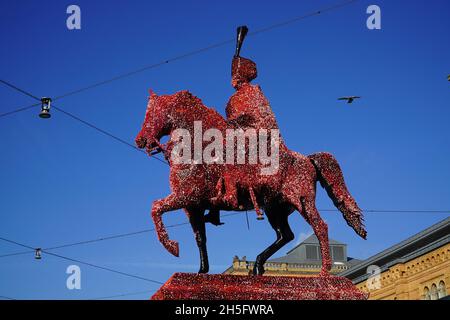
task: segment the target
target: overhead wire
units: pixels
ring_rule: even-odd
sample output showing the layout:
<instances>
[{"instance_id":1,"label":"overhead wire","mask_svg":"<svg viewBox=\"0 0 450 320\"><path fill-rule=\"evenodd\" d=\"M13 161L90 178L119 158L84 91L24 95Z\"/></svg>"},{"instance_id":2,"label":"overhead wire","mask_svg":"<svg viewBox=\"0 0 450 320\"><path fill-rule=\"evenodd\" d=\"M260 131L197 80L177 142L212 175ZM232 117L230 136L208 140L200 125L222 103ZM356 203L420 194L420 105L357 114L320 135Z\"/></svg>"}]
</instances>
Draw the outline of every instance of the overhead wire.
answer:
<instances>
[{"instance_id":1,"label":"overhead wire","mask_svg":"<svg viewBox=\"0 0 450 320\"><path fill-rule=\"evenodd\" d=\"M73 114L54 105L51 107L75 120L80 122L85 125L93 129L98 131L103 134L115 140L136 150L143 153L148 155L158 161L167 165L170 165L165 161L155 155L148 154L147 152L142 149L140 149L134 145L101 128L85 120L84 120L77 116Z\"/></svg>"},{"instance_id":2,"label":"overhead wire","mask_svg":"<svg viewBox=\"0 0 450 320\"><path fill-rule=\"evenodd\" d=\"M104 80L66 93L55 97L54 100L58 100L105 84L140 73L147 70L162 66L171 62L179 60L216 48L232 43L236 40L232 38L208 46L185 53L144 67ZM302 15L258 29L248 33L248 36L252 36L291 24L310 17L322 14L323 13L341 8L349 5L360 0L350 0L322 8Z\"/></svg>"},{"instance_id":3,"label":"overhead wire","mask_svg":"<svg viewBox=\"0 0 450 320\"><path fill-rule=\"evenodd\" d=\"M235 39L229 39L214 44L173 57L135 70L130 71L125 73L81 88L64 93L53 98L52 101L56 101L75 94L121 79L128 77L141 72L167 64L171 62L183 59L233 42ZM303 15L262 28L256 30L247 34L250 36L258 34L296 22L306 18L314 16L329 11L339 9L360 0L350 0L323 8ZM129 146L141 152L145 152L124 140L84 120L79 117L74 115L67 111L53 106L57 110L90 127L119 142ZM40 101L40 98L26 91L7 81L0 79L0 82L36 100ZM4 113L0 114L0 118L13 114L24 111L39 105L40 104L34 104L29 106L23 107ZM152 157L163 163L168 164L167 162L154 155L149 155Z\"/></svg>"},{"instance_id":4,"label":"overhead wire","mask_svg":"<svg viewBox=\"0 0 450 320\"><path fill-rule=\"evenodd\" d=\"M0 114L0 118L7 116L24 111L38 106L42 104L41 103L38 103L34 104L19 108L8 112L2 113Z\"/></svg>"},{"instance_id":5,"label":"overhead wire","mask_svg":"<svg viewBox=\"0 0 450 320\"><path fill-rule=\"evenodd\" d=\"M107 296L94 298L88 299L89 300L101 300L117 298L122 297L138 295L143 294L151 293L157 291L155 290L144 290L146 291L141 291L126 293L114 295Z\"/></svg>"},{"instance_id":6,"label":"overhead wire","mask_svg":"<svg viewBox=\"0 0 450 320\"><path fill-rule=\"evenodd\" d=\"M57 254L41 249L41 252L51 256L57 257L57 258L77 263L89 266L98 269L125 276L141 280L158 284L163 284L162 282L155 280L136 275L117 270L102 266L91 263L77 259L72 258L58 254ZM37 249L25 244L9 239L0 236L0 240L13 244L33 250Z\"/></svg>"},{"instance_id":7,"label":"overhead wire","mask_svg":"<svg viewBox=\"0 0 450 320\"><path fill-rule=\"evenodd\" d=\"M106 267L97 265L95 264L80 260L57 254L44 250L42 250L42 252L48 255L52 256L69 261L85 265L102 270L121 275L141 280L154 283L157 284L163 284L163 282L151 279L136 275L120 271Z\"/></svg>"},{"instance_id":8,"label":"overhead wire","mask_svg":"<svg viewBox=\"0 0 450 320\"><path fill-rule=\"evenodd\" d=\"M155 231L152 227L151 229L147 229L124 233L87 240L70 243L45 248L42 250L53 250L70 247L94 243L104 241L127 237ZM363 210L364 213L439 213L450 214L450 210L397 210ZM35 249L30 250L1 255L0 254L0 258L5 258L7 257L34 253ZM167 224L166 228L171 228L191 224L188 222L184 222L176 224L168 225ZM340 210L336 209L319 209L319 211L328 212L336 212ZM237 215L241 212L235 212L231 213L222 215L223 218L227 217Z\"/></svg>"},{"instance_id":9,"label":"overhead wire","mask_svg":"<svg viewBox=\"0 0 450 320\"><path fill-rule=\"evenodd\" d=\"M28 92L7 81L0 79L0 82L9 87L17 91L21 92L21 93L30 97L36 100L40 101L41 99L38 97Z\"/></svg>"},{"instance_id":10,"label":"overhead wire","mask_svg":"<svg viewBox=\"0 0 450 320\"><path fill-rule=\"evenodd\" d=\"M56 101L109 83L137 74L150 69L156 68L175 61L190 57L194 55L202 53L212 49L220 47L234 42L235 38L229 39L191 51L166 59L156 63L152 64L124 73L105 80L100 81L74 90L69 91L60 95L53 97L52 101ZM248 33L248 36L252 36L291 24L310 17L322 14L323 13L334 10L339 9L359 1L360 0L350 0L340 3L339 3L316 10L312 11L308 13L258 29ZM2 117L29 109L31 106L27 108L20 108L0 115ZM4 84L13 88L16 86L0 79ZM25 94L35 99L39 99L39 98L27 92L22 92ZM21 91L20 87L15 89Z\"/></svg>"},{"instance_id":11,"label":"overhead wire","mask_svg":"<svg viewBox=\"0 0 450 320\"><path fill-rule=\"evenodd\" d=\"M132 236L136 235L150 232L155 231L156 230L153 228L142 230L106 236L98 238L70 243L48 247L42 249L43 251L47 251L76 246L82 245L114 239ZM24 251L13 253L8 254L0 255L0 258L33 253L35 252L35 248L32 248L32 250ZM190 224L190 222L182 222L184 223L179 223L165 226L167 228L172 228ZM223 218L239 214L239 212L235 212L222 215Z\"/></svg>"},{"instance_id":12,"label":"overhead wire","mask_svg":"<svg viewBox=\"0 0 450 320\"><path fill-rule=\"evenodd\" d=\"M155 155L148 154L147 152L143 150L138 148L134 145L99 127L65 110L54 105L52 105L52 108L79 122L115 140L116 141L128 146L138 151L148 155L153 158L167 165L168 163ZM41 101L39 98L29 92L14 85L4 80L0 80L0 82L17 91L34 99ZM41 104L40 102L39 104L35 104L18 110L11 111L7 113L0 115L0 116L22 111Z\"/></svg>"}]
</instances>

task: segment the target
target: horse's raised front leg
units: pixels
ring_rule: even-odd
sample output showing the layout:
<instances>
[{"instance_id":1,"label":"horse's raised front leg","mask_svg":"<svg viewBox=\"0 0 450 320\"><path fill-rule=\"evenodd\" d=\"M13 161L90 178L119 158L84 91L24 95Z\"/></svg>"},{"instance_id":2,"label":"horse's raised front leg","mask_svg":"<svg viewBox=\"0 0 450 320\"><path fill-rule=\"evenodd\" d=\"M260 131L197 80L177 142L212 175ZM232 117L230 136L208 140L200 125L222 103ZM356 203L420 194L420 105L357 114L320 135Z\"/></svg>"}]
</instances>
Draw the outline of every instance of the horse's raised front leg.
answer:
<instances>
[{"instance_id":1,"label":"horse's raised front leg","mask_svg":"<svg viewBox=\"0 0 450 320\"><path fill-rule=\"evenodd\" d=\"M198 273L207 273L209 270L209 264L206 243L207 240L206 237L205 223L203 215L205 210L196 208L189 208L185 210L187 214L192 228L194 233L196 242L199 249L200 259L200 268Z\"/></svg>"},{"instance_id":2,"label":"horse's raised front leg","mask_svg":"<svg viewBox=\"0 0 450 320\"><path fill-rule=\"evenodd\" d=\"M177 241L171 240L169 239L167 231L162 220L162 214L166 212L176 210L185 207L185 203L179 198L174 194L170 194L168 197L154 201L153 204L151 214L155 227L157 233L158 239L165 248L172 254L177 257L179 256L179 246Z\"/></svg>"}]
</instances>

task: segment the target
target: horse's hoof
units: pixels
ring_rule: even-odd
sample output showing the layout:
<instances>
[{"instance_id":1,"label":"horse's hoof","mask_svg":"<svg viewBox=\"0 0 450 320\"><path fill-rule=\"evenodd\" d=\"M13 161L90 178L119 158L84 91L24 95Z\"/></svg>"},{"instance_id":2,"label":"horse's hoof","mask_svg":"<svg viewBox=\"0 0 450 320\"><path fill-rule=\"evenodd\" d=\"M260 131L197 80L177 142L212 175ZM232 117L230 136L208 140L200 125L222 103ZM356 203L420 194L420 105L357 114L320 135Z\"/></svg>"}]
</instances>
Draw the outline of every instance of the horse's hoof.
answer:
<instances>
[{"instance_id":1,"label":"horse's hoof","mask_svg":"<svg viewBox=\"0 0 450 320\"><path fill-rule=\"evenodd\" d=\"M325 277L329 277L331 276L329 272L330 271L324 270L323 270L319 273L318 277L323 277L327 278Z\"/></svg>"},{"instance_id":2,"label":"horse's hoof","mask_svg":"<svg viewBox=\"0 0 450 320\"><path fill-rule=\"evenodd\" d=\"M198 274L207 274L209 272L209 268L205 267L201 267L198 272Z\"/></svg>"},{"instance_id":3,"label":"horse's hoof","mask_svg":"<svg viewBox=\"0 0 450 320\"><path fill-rule=\"evenodd\" d=\"M216 223L217 222L213 222L209 221L208 223L210 223L215 226L220 226L226 224L222 222L220 222L220 221Z\"/></svg>"},{"instance_id":4,"label":"horse's hoof","mask_svg":"<svg viewBox=\"0 0 450 320\"><path fill-rule=\"evenodd\" d=\"M170 253L176 257L179 257L179 245L177 241L172 240L168 240L166 244L165 243L165 247Z\"/></svg>"},{"instance_id":5,"label":"horse's hoof","mask_svg":"<svg viewBox=\"0 0 450 320\"><path fill-rule=\"evenodd\" d=\"M259 276L257 275L262 276L264 274L265 270L263 266L260 266L256 264L255 265L253 269L253 275L255 276Z\"/></svg>"}]
</instances>

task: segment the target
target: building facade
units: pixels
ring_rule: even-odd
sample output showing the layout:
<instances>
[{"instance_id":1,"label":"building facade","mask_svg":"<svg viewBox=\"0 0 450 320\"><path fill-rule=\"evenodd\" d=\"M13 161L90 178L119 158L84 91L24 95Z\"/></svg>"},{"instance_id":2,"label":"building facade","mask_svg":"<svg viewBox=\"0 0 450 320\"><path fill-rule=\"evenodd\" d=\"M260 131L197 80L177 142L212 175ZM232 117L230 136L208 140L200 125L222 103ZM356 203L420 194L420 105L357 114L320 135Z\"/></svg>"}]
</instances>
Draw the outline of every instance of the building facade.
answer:
<instances>
[{"instance_id":1,"label":"building facade","mask_svg":"<svg viewBox=\"0 0 450 320\"><path fill-rule=\"evenodd\" d=\"M321 269L321 260L319 243L316 235L312 235L289 251L283 257L268 260L265 264L266 275L287 276L313 276L319 273ZM361 261L359 260L347 257L347 245L330 238L330 253L332 258L333 266L331 272L333 274L338 274L348 269ZM231 274L245 275L250 274L253 268L254 261L247 261L246 256L241 259L235 256L231 267L227 269L224 273Z\"/></svg>"},{"instance_id":2,"label":"building facade","mask_svg":"<svg viewBox=\"0 0 450 320\"><path fill-rule=\"evenodd\" d=\"M359 289L370 293L369 299L378 300L430 300L447 299L450 291L450 217L405 240L365 260L340 274L352 280Z\"/></svg>"},{"instance_id":3,"label":"building facade","mask_svg":"<svg viewBox=\"0 0 450 320\"><path fill-rule=\"evenodd\" d=\"M449 299L450 285L450 218L447 218L415 235L363 261L347 257L347 244L330 239L330 250L333 262L331 273L349 278L360 289L370 294L369 299L378 300L428 300ZM314 276L320 272L321 262L319 244L314 234L292 249L284 256L266 261L265 265L266 275L277 276ZM232 266L223 273L245 275L251 273L255 261L248 261L244 256L241 260L235 255Z\"/></svg>"}]
</instances>

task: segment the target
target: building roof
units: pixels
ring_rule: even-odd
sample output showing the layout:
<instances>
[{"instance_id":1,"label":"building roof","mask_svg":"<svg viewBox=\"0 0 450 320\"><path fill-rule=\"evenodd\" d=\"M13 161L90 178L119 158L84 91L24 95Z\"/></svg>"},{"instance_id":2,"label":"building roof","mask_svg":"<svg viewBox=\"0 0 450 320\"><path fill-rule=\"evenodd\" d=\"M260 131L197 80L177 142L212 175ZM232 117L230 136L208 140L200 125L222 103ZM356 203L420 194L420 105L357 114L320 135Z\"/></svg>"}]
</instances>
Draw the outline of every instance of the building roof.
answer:
<instances>
[{"instance_id":1,"label":"building roof","mask_svg":"<svg viewBox=\"0 0 450 320\"><path fill-rule=\"evenodd\" d=\"M369 275L367 272L367 268L371 265L375 265L381 268L381 272L398 263L404 263L438 248L450 242L450 217L449 217L416 234L397 244L392 246L381 252L357 264L338 275L344 276L350 279L355 283L358 283L367 279Z\"/></svg>"},{"instance_id":2,"label":"building roof","mask_svg":"<svg viewBox=\"0 0 450 320\"><path fill-rule=\"evenodd\" d=\"M319 245L319 242L317 236L314 234L312 234L300 243L286 253L288 254L293 251L297 249L300 246L304 244L315 244ZM333 239L329 239L329 244L332 245L341 245L346 246L346 244L335 240Z\"/></svg>"},{"instance_id":3,"label":"building roof","mask_svg":"<svg viewBox=\"0 0 450 320\"><path fill-rule=\"evenodd\" d=\"M267 271L275 273L288 275L291 274L316 274L322 267L322 263L320 254L319 241L315 235L311 235L286 253L288 254L278 258L270 259L266 262ZM361 260L351 258L347 256L347 245L343 243L329 238L330 252L333 263L332 273L336 274L353 266L361 262ZM254 261L247 261L245 256L240 260L236 255L233 259L233 265L226 269L223 273L232 273L235 271L244 272L252 269ZM288 264L283 267L282 264Z\"/></svg>"},{"instance_id":4,"label":"building roof","mask_svg":"<svg viewBox=\"0 0 450 320\"><path fill-rule=\"evenodd\" d=\"M304 240L293 248L288 251L286 255L278 258L269 259L267 262L288 263L302 263L315 264L319 266L321 265L321 260L313 261L308 260L304 260L300 252L301 248L305 245L319 245L318 238L313 234ZM336 246L347 246L343 243L329 238L329 244Z\"/></svg>"}]
</instances>

